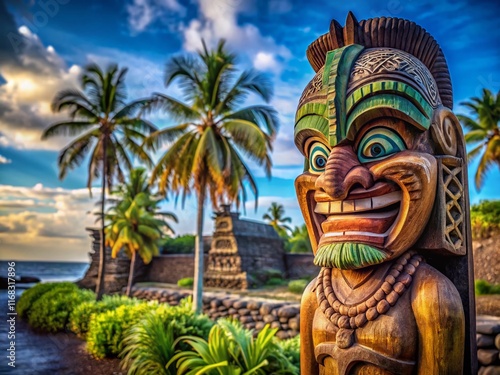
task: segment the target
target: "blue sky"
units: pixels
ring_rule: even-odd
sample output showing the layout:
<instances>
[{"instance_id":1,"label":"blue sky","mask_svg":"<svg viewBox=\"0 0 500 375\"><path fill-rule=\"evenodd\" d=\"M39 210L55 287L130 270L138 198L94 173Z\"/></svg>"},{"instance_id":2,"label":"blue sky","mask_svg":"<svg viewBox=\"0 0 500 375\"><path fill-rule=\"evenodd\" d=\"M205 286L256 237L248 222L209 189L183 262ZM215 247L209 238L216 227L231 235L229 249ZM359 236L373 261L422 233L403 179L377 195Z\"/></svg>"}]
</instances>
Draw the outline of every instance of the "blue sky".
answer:
<instances>
[{"instance_id":1,"label":"blue sky","mask_svg":"<svg viewBox=\"0 0 500 375\"><path fill-rule=\"evenodd\" d=\"M334 2L319 1L307 2L288 0L112 0L108 1L54 0L8 1L0 4L0 246L2 259L48 259L85 260L91 244L84 227L93 225L93 217L87 214L95 205L87 192L85 168L77 169L62 181L57 178L57 153L69 140L62 138L42 142L39 137L44 127L63 117L50 113L50 103L56 91L76 85L78 76L87 63L96 62L104 66L112 61L128 67L127 86L130 100L146 96L155 91L179 95L177 87L165 88L162 81L164 64L172 54L191 53L198 49L202 37L212 46L220 38L225 38L230 49L237 53L242 68L254 68L264 72L273 81L275 94L272 104L280 114L281 128L275 144L273 178L268 181L256 166L252 167L259 186L259 210L255 212L250 201L245 216L259 220L272 201L280 200L296 225L303 223L294 194L293 178L301 172L302 158L293 145L293 117L298 98L313 73L305 57L305 49L316 37L326 32L332 17L343 24L348 11L352 10L359 20L379 16L390 16L410 19L426 28L440 43L449 64L454 90L455 112L464 113L459 103L480 93L483 86L497 93L500 89L500 29L497 24L500 4L486 1L464 1L408 0ZM170 202L165 203L166 208L179 214L180 223L175 227L178 233L194 233L195 202L187 201L184 210ZM471 202L499 197L500 173L496 167L489 173L485 187L478 193L471 182ZM151 119L160 128L171 123L165 115L156 114ZM205 232L210 234L212 225L208 211ZM476 171L473 163L470 174ZM94 198L99 190L96 184Z\"/></svg>"}]
</instances>

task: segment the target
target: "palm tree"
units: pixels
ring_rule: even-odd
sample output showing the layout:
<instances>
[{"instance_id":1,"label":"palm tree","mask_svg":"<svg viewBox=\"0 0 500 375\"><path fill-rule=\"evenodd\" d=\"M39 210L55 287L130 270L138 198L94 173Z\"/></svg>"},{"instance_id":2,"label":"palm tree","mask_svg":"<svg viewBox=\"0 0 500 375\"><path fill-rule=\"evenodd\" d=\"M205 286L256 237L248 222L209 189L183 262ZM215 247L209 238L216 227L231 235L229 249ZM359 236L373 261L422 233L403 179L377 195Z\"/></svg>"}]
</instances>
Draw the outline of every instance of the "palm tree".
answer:
<instances>
[{"instance_id":1,"label":"palm tree","mask_svg":"<svg viewBox=\"0 0 500 375\"><path fill-rule=\"evenodd\" d=\"M116 177L120 182L124 182L124 169L133 169L130 154L137 156L140 160L149 164L151 160L141 146L146 135L157 129L150 123L136 115L150 103L152 99L142 99L126 103L125 78L127 69L118 69L117 65L110 65L105 73L95 63L86 67L80 79L82 90L67 89L57 93L52 103L52 110L56 112L69 111L69 120L50 125L42 135L42 139L60 135L78 136L60 151L58 159L60 180L65 177L68 171L81 165L88 157L88 173L87 186L91 194L93 178L102 177L101 198L101 234L100 259L96 291L97 299L101 299L103 293L105 268L105 248L104 217L105 193L106 187L111 188Z\"/></svg>"},{"instance_id":2,"label":"palm tree","mask_svg":"<svg viewBox=\"0 0 500 375\"><path fill-rule=\"evenodd\" d=\"M276 231L281 237L287 237L287 231L292 233L292 229L284 223L291 223L291 217L283 217L285 214L284 206L273 201L266 214L263 215L263 219L267 221Z\"/></svg>"},{"instance_id":3,"label":"palm tree","mask_svg":"<svg viewBox=\"0 0 500 375\"><path fill-rule=\"evenodd\" d=\"M489 89L483 89L482 98L474 97L469 101L460 103L468 108L474 113L476 120L464 115L457 115L462 124L469 132L465 135L465 139L468 144L475 144L475 146L468 154L469 162L480 155L480 159L475 178L475 185L478 191L481 189L487 172L495 162L500 167L500 129L499 125L500 117L500 90L495 96Z\"/></svg>"},{"instance_id":4,"label":"palm tree","mask_svg":"<svg viewBox=\"0 0 500 375\"><path fill-rule=\"evenodd\" d=\"M145 264L149 263L154 255L159 255L159 236L167 232L171 235L175 233L171 226L164 220L157 219L169 219L176 223L179 221L173 213L159 211L159 202L164 199L151 191L145 168L136 168L131 171L127 182L118 186L112 193L107 202L112 204L106 216L107 221L106 232L106 244L112 248L112 256L115 257L122 248L131 259L126 295L130 296L131 288L134 279L135 265L137 255L141 256ZM142 245L137 249L137 244Z\"/></svg>"},{"instance_id":5,"label":"palm tree","mask_svg":"<svg viewBox=\"0 0 500 375\"><path fill-rule=\"evenodd\" d=\"M270 100L272 90L268 80L262 75L252 70L248 70L238 74L235 68L235 56L224 49L224 41L220 41L215 49L209 51L203 42L203 49L194 57L184 55L171 58L166 66L166 83L168 87L175 79L183 92L186 104L166 95L156 94L157 104L171 115L178 124L153 133L147 144L154 147L166 142L170 147L161 157L153 170L152 181L158 181L160 193L171 191L178 196L182 193L182 202L193 191L197 197L197 238L195 248L195 258L194 309L200 312L203 284L203 247L202 238L204 205L208 196L214 208L223 203L245 203L247 196L245 187L247 183L255 197L255 204L257 205L257 186L248 167L243 159L242 154L265 168L266 173L269 177L272 163L269 155L278 124L275 110L265 105L255 105L237 109L249 93L253 93L266 101Z\"/></svg>"},{"instance_id":6,"label":"palm tree","mask_svg":"<svg viewBox=\"0 0 500 375\"><path fill-rule=\"evenodd\" d=\"M291 236L288 240L287 246L287 250L291 253L312 253L312 248L308 234L307 228L305 224L304 224L299 227L295 227L292 232Z\"/></svg>"}]
</instances>

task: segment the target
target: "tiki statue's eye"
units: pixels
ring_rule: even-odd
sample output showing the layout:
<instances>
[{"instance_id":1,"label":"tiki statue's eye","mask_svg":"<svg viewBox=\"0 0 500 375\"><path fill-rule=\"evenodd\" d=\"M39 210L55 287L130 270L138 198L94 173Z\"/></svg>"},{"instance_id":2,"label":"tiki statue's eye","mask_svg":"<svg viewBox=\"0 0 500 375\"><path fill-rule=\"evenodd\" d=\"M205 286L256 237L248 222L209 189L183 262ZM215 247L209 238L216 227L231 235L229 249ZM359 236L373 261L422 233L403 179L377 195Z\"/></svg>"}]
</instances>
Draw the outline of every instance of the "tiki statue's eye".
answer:
<instances>
[{"instance_id":1,"label":"tiki statue's eye","mask_svg":"<svg viewBox=\"0 0 500 375\"><path fill-rule=\"evenodd\" d=\"M390 129L382 127L372 129L363 136L359 143L358 150L358 158L360 162L365 163L380 160L398 152L405 150L406 147L401 137L394 131Z\"/></svg>"},{"instance_id":2,"label":"tiki statue's eye","mask_svg":"<svg viewBox=\"0 0 500 375\"><path fill-rule=\"evenodd\" d=\"M314 142L311 147L309 154L309 171L312 173L319 174L323 172L325 168L329 154L329 150L326 146L319 142Z\"/></svg>"}]
</instances>

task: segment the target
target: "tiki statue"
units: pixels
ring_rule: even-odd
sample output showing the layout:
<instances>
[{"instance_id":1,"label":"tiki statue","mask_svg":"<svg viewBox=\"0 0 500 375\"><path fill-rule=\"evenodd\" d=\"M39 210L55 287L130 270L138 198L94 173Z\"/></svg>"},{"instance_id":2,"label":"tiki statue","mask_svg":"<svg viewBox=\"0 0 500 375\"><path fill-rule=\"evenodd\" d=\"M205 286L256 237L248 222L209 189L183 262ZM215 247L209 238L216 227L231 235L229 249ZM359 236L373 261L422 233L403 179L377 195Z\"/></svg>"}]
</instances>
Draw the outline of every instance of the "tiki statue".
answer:
<instances>
[{"instance_id":1,"label":"tiki statue","mask_svg":"<svg viewBox=\"0 0 500 375\"><path fill-rule=\"evenodd\" d=\"M452 111L452 90L447 64L439 45L424 29L412 22L396 18L377 18L358 22L350 12L344 27L334 20L328 33L321 36L308 47L307 56L316 73L299 100L295 123L295 143L305 158L304 173L296 179L296 191L312 244L315 264L322 269L305 290L301 304L301 375L332 374L469 374L475 372L474 349L474 298L470 291L472 276L464 143L460 125Z\"/></svg>"}]
</instances>

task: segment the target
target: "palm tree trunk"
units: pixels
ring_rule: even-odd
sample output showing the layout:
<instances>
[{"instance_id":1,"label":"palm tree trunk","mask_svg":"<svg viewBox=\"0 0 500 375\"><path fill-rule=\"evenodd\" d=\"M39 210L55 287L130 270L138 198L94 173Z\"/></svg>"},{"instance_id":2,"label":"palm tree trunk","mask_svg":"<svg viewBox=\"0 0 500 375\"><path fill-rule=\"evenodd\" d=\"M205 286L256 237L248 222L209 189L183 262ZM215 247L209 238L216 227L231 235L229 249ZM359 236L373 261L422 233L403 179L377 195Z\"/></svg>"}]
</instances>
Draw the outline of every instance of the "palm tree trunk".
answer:
<instances>
[{"instance_id":1,"label":"palm tree trunk","mask_svg":"<svg viewBox=\"0 0 500 375\"><path fill-rule=\"evenodd\" d=\"M137 252L134 252L131 258L131 262L130 267L128 281L126 293L126 294L129 298L131 294L131 288L133 284L134 274L135 270L135 266L137 254Z\"/></svg>"},{"instance_id":2,"label":"palm tree trunk","mask_svg":"<svg viewBox=\"0 0 500 375\"><path fill-rule=\"evenodd\" d=\"M107 167L107 138L108 137L104 136L103 143L103 161L102 180L101 203L101 226L100 245L99 264L98 275L96 285L96 299L101 301L104 291L105 265L106 261L105 246L105 204L106 173Z\"/></svg>"},{"instance_id":3,"label":"palm tree trunk","mask_svg":"<svg viewBox=\"0 0 500 375\"><path fill-rule=\"evenodd\" d=\"M203 233L203 218L204 212L205 190L206 188L203 183L198 197L197 218L197 234L195 248L194 280L193 303L193 310L197 313L202 313L203 280L204 266Z\"/></svg>"}]
</instances>

